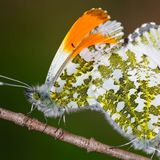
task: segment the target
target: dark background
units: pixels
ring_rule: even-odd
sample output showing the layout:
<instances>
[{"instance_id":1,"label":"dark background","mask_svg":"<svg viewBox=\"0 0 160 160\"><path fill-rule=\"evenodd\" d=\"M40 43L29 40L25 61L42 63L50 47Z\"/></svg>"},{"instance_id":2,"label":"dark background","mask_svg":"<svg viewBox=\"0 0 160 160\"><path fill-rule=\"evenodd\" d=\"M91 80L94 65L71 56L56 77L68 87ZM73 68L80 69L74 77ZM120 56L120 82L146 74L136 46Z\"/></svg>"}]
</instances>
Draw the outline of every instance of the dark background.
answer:
<instances>
[{"instance_id":1,"label":"dark background","mask_svg":"<svg viewBox=\"0 0 160 160\"><path fill-rule=\"evenodd\" d=\"M126 36L143 23L153 21L160 24L160 0L66 0L57 0L59 1L51 0L0 0L0 74L1 74L24 81L32 85L43 84L49 67L53 57L61 42L70 27L79 16L85 11L93 7L101 7L109 12L112 18L122 22ZM86 150L81 149L74 146L54 139L50 137L34 131L29 131L25 128L20 127L10 122L0 120L0 159L5 160L12 160L17 159L32 160L36 159L41 160L72 160L76 159L91 160L116 159L105 155L96 153L87 153ZM126 143L128 141L115 132L108 124L103 115L99 113L88 111L81 112L75 113L66 116L66 125L65 129L76 134L87 137L92 137L104 143L112 145L118 145ZM25 113L29 112L31 106L26 100L23 94L23 90L9 87L0 87L0 106L12 110L12 111ZM35 110L31 116L39 119L45 121L42 113ZM48 119L48 123L57 127L58 120L54 119ZM136 151L132 147L130 151L146 155L142 152ZM60 127L65 127L62 123ZM130 148L127 145L125 149Z\"/></svg>"}]
</instances>

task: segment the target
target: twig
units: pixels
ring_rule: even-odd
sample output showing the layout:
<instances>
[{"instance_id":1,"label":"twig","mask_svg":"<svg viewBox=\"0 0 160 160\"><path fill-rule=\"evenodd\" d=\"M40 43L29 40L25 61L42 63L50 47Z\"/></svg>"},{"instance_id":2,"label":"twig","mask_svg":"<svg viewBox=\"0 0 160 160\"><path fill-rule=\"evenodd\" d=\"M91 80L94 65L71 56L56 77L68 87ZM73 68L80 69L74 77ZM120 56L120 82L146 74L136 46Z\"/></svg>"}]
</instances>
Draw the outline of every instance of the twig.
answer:
<instances>
[{"instance_id":1,"label":"twig","mask_svg":"<svg viewBox=\"0 0 160 160\"><path fill-rule=\"evenodd\" d=\"M27 127L30 130L35 130L41 132L42 132L55 138L58 138L63 141L66 142L73 144L81 148L83 148L87 150L89 152L93 152L93 151L106 154L120 159L127 160L149 160L149 158L146 158L142 156L126 151L104 144L101 143L92 138L89 139L79 136L73 134L68 132L61 129L58 129L54 127L47 125L35 119L33 119L21 113L17 113L1 108L0 109L0 118L11 121L17 124L18 125Z\"/></svg>"}]
</instances>

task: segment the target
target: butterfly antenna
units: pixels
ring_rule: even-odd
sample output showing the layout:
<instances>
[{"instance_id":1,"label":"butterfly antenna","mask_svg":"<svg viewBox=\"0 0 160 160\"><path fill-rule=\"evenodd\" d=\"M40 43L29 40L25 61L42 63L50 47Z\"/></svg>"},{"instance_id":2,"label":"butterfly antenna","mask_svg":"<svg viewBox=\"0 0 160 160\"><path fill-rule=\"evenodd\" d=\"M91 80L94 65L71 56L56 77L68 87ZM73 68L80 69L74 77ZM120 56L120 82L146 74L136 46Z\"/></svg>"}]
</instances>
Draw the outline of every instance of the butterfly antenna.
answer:
<instances>
[{"instance_id":1,"label":"butterfly antenna","mask_svg":"<svg viewBox=\"0 0 160 160\"><path fill-rule=\"evenodd\" d=\"M22 84L29 88L32 87L26 83L23 82L12 78L6 76L0 75L0 78L2 78L15 82ZM3 83L3 82L2 81L2 83Z\"/></svg>"},{"instance_id":2,"label":"butterfly antenna","mask_svg":"<svg viewBox=\"0 0 160 160\"><path fill-rule=\"evenodd\" d=\"M0 82L0 86L9 86L14 87L23 88L30 89L30 87L22 85L11 84L11 83Z\"/></svg>"},{"instance_id":3,"label":"butterfly antenna","mask_svg":"<svg viewBox=\"0 0 160 160\"><path fill-rule=\"evenodd\" d=\"M37 108L35 104L33 103L31 106L31 108L29 112L27 114L29 115Z\"/></svg>"}]
</instances>

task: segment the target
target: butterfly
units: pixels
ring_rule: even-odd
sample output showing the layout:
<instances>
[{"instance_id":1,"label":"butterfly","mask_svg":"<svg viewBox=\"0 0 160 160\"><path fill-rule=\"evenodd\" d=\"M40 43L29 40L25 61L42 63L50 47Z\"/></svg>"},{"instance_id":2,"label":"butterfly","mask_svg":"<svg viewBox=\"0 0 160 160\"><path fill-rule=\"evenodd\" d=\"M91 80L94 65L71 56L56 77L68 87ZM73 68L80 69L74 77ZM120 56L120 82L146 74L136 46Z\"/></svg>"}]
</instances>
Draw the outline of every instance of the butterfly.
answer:
<instances>
[{"instance_id":1,"label":"butterfly","mask_svg":"<svg viewBox=\"0 0 160 160\"><path fill-rule=\"evenodd\" d=\"M129 35L125 40L123 37L123 28L120 22L114 20L110 20L108 13L100 8L93 8L93 9L86 11L73 25L62 42L52 62L44 84L40 86L32 87L25 83L5 76L0 75L1 78L5 78L20 83L18 84L12 84L0 82L0 85L7 85L25 88L25 94L31 104L41 111L47 117L64 117L66 113L74 112L83 109L89 109L99 111L103 113L110 124L116 130L125 137L127 137L135 148L139 149L151 154L157 152L157 155L160 156L160 137L159 133L160 129L160 48L160 26L152 22L144 24L133 33Z\"/></svg>"}]
</instances>

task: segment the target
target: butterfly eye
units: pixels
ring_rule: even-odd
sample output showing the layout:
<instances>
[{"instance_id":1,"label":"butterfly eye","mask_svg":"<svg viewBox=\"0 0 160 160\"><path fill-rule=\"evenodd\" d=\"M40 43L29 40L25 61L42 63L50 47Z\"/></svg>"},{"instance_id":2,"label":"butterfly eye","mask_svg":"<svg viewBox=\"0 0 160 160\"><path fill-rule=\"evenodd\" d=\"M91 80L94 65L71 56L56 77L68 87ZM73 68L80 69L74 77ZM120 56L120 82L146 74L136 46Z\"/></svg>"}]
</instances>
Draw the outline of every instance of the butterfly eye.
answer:
<instances>
[{"instance_id":1,"label":"butterfly eye","mask_svg":"<svg viewBox=\"0 0 160 160\"><path fill-rule=\"evenodd\" d=\"M32 95L35 100L39 100L41 98L39 93L35 92L32 94Z\"/></svg>"}]
</instances>

